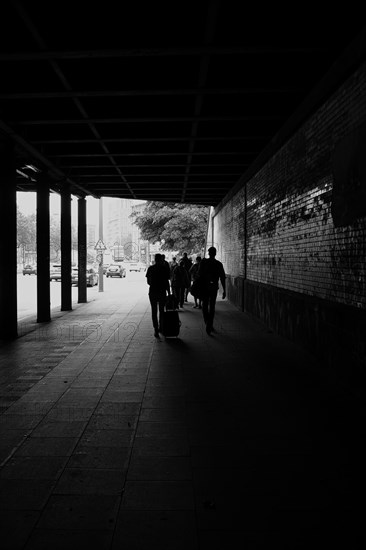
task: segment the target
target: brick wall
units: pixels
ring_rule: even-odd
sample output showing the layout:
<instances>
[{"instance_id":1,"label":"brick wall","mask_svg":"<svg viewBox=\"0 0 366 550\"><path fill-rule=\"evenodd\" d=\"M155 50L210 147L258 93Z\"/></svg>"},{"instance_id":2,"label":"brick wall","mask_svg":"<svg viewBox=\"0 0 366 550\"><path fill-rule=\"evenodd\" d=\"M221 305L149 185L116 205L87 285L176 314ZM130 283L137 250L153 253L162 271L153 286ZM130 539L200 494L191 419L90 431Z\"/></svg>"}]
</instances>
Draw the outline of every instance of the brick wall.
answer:
<instances>
[{"instance_id":1,"label":"brick wall","mask_svg":"<svg viewBox=\"0 0 366 550\"><path fill-rule=\"evenodd\" d=\"M237 290L245 281L275 290L277 306L279 290L289 300L289 296L323 300L325 304L366 310L366 94L366 65L356 72L314 113L241 190L213 212L213 241L218 250L217 258L222 260L229 277L229 289L237 306L242 307L235 297L240 294ZM266 313L254 312L271 325L276 314L268 303ZM291 337L290 329L276 327L279 331ZM256 307L248 298L247 304L252 309ZM340 214L342 207L347 213L346 218Z\"/></svg>"},{"instance_id":2,"label":"brick wall","mask_svg":"<svg viewBox=\"0 0 366 550\"><path fill-rule=\"evenodd\" d=\"M224 263L226 273L236 276L240 276L244 277L245 273L245 216L246 212L245 207L245 187L236 194L235 199L228 202L225 207L221 210L219 215L213 215L210 220L209 231L210 241L217 249L217 258Z\"/></svg>"}]
</instances>

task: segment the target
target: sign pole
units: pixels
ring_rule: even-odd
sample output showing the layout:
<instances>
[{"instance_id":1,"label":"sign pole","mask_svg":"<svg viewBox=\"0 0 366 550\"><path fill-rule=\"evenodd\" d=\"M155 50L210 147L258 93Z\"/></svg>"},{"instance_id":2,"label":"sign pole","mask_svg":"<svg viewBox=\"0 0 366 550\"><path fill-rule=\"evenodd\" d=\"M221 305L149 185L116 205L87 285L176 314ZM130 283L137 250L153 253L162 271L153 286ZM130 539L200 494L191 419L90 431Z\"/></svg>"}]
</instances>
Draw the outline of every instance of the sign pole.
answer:
<instances>
[{"instance_id":1,"label":"sign pole","mask_svg":"<svg viewBox=\"0 0 366 550\"><path fill-rule=\"evenodd\" d=\"M99 284L98 289L99 293L104 291L103 268L103 250L102 248L98 251L99 257ZM99 202L99 239L98 243L102 243L103 245L103 204L102 197L100 197Z\"/></svg>"}]
</instances>

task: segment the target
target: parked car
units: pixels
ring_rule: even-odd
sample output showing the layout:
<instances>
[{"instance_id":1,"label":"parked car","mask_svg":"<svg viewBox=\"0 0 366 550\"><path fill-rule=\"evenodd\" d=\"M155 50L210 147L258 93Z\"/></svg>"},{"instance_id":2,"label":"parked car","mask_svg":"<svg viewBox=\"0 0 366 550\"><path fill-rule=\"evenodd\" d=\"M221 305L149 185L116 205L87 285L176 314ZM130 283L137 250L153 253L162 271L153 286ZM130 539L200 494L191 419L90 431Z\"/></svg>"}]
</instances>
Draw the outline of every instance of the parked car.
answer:
<instances>
[{"instance_id":1,"label":"parked car","mask_svg":"<svg viewBox=\"0 0 366 550\"><path fill-rule=\"evenodd\" d=\"M90 287L98 285L99 280L99 276L96 270L91 266L87 266L86 277L86 282L88 287ZM72 270L72 284L78 284L78 267L73 267Z\"/></svg>"},{"instance_id":2,"label":"parked car","mask_svg":"<svg viewBox=\"0 0 366 550\"><path fill-rule=\"evenodd\" d=\"M61 281L61 264L54 264L51 266L50 273L50 281Z\"/></svg>"},{"instance_id":3,"label":"parked car","mask_svg":"<svg viewBox=\"0 0 366 550\"><path fill-rule=\"evenodd\" d=\"M35 274L36 276L37 272L36 267L29 264L28 264L23 267L23 275L27 275Z\"/></svg>"},{"instance_id":4,"label":"parked car","mask_svg":"<svg viewBox=\"0 0 366 550\"><path fill-rule=\"evenodd\" d=\"M125 267L119 264L110 264L106 271L106 277L118 277L123 278L121 277L126 277L126 271Z\"/></svg>"},{"instance_id":5,"label":"parked car","mask_svg":"<svg viewBox=\"0 0 366 550\"><path fill-rule=\"evenodd\" d=\"M130 263L129 264L129 269L130 273L132 271L140 272L141 270L141 264L138 262L132 262Z\"/></svg>"},{"instance_id":6,"label":"parked car","mask_svg":"<svg viewBox=\"0 0 366 550\"><path fill-rule=\"evenodd\" d=\"M103 264L103 274L105 275L110 264Z\"/></svg>"}]
</instances>

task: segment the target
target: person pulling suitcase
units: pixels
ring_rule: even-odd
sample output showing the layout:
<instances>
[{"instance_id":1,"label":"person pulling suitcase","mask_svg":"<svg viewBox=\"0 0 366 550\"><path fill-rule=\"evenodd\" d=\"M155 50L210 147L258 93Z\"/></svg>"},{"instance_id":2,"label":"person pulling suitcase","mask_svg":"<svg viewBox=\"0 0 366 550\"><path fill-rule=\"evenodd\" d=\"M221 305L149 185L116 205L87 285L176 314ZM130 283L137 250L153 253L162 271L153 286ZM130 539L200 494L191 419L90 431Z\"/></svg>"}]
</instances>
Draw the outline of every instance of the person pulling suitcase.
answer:
<instances>
[{"instance_id":1,"label":"person pulling suitcase","mask_svg":"<svg viewBox=\"0 0 366 550\"><path fill-rule=\"evenodd\" d=\"M163 326L163 320L167 295L170 295L169 270L167 270L161 254L157 253L155 256L155 263L148 268L146 273L147 283L149 286L149 297L151 308L152 321L154 329L154 336L159 339L159 332L162 332Z\"/></svg>"}]
</instances>

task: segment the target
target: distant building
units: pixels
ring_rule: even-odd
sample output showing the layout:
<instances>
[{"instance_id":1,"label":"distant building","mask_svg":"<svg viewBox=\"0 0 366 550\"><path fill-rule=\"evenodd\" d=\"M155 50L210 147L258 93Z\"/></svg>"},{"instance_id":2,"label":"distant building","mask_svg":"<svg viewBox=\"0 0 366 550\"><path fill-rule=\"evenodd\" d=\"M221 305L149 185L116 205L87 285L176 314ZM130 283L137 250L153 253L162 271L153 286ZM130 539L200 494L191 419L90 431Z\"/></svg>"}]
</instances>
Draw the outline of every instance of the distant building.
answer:
<instances>
[{"instance_id":1,"label":"distant building","mask_svg":"<svg viewBox=\"0 0 366 550\"><path fill-rule=\"evenodd\" d=\"M120 199L107 197L103 197L103 241L106 247L104 254L106 261L118 261L132 259L140 261L144 261L146 252L146 241L142 241L139 229L130 216L133 210L142 210L146 201L136 201L128 199ZM99 220L97 216L95 223L87 225L87 245L89 254L95 254L94 247L99 238Z\"/></svg>"},{"instance_id":2,"label":"distant building","mask_svg":"<svg viewBox=\"0 0 366 550\"><path fill-rule=\"evenodd\" d=\"M132 241L134 245L134 249L138 251L138 261L145 263L143 264L148 264L148 258L149 248L148 241L144 240L141 236L141 232L137 224L133 223L132 226ZM132 205L132 212L134 213L141 214L145 207L147 201L143 201Z\"/></svg>"},{"instance_id":3,"label":"distant building","mask_svg":"<svg viewBox=\"0 0 366 550\"><path fill-rule=\"evenodd\" d=\"M128 199L104 198L105 211L104 228L104 240L110 247L116 245L123 245L126 243L131 241L132 235L132 221L129 217L132 211L132 201Z\"/></svg>"}]
</instances>

